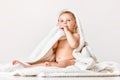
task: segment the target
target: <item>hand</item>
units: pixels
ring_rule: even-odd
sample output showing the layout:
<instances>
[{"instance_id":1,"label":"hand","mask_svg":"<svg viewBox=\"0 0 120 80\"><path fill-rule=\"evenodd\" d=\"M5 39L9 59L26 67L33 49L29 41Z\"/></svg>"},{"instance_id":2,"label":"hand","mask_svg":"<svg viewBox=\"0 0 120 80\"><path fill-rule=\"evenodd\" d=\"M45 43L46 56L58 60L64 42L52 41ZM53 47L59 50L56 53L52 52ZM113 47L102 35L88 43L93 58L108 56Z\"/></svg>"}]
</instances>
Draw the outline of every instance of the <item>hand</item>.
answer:
<instances>
[{"instance_id":1,"label":"hand","mask_svg":"<svg viewBox=\"0 0 120 80\"><path fill-rule=\"evenodd\" d=\"M60 28L65 32L69 30L67 25L60 25Z\"/></svg>"}]
</instances>

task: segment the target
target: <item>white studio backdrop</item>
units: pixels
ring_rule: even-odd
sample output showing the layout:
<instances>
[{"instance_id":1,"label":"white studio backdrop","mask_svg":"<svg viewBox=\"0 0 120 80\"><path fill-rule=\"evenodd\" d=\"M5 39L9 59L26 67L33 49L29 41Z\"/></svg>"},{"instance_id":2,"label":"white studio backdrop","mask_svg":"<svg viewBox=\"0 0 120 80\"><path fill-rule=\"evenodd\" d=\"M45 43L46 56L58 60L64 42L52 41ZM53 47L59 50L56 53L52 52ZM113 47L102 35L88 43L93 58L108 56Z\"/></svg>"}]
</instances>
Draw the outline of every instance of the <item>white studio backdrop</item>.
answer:
<instances>
[{"instance_id":1,"label":"white studio backdrop","mask_svg":"<svg viewBox=\"0 0 120 80\"><path fill-rule=\"evenodd\" d=\"M64 9L73 9L77 12L80 13L81 21L85 37L90 46L93 53L97 56L100 61L115 61L120 63L119 57L120 55L120 27L120 0L0 0L0 63L5 63L10 62L15 59L23 59L31 54L32 52L40 41L42 40L52 27L56 25L59 12Z\"/></svg>"}]
</instances>

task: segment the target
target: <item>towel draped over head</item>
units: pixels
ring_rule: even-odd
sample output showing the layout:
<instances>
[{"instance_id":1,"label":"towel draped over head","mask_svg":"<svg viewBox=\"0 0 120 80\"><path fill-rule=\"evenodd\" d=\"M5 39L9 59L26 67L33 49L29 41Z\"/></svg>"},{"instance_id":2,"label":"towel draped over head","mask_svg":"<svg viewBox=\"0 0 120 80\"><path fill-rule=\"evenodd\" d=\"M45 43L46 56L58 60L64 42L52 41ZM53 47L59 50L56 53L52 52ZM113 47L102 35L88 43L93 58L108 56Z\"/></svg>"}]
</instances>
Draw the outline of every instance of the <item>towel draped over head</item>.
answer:
<instances>
[{"instance_id":1,"label":"towel draped over head","mask_svg":"<svg viewBox=\"0 0 120 80\"><path fill-rule=\"evenodd\" d=\"M55 61L55 55L53 49L52 48L53 45L63 36L65 35L63 30L60 29L59 26L56 25L55 27L53 27L53 29L49 32L49 34L45 36L45 38L38 45L35 50L32 53L26 60L24 60L24 62L27 62L32 64L32 63L36 63L36 62L43 62L43 61ZM83 53L83 49L84 49L84 51L86 51L84 54L84 56L90 56L90 57L93 57L94 62L96 59L94 55L90 53L90 51L86 51L87 49L84 49L84 48L86 48L87 44L84 38L82 28L79 18L80 15L78 15L73 10L64 10L64 11L69 11L73 13L76 19L76 23L77 23L77 31L79 34L80 36L79 46L77 48L73 50L73 55L75 58L79 58L77 57L78 55L76 55L76 53L79 53L80 55L83 55L81 53Z\"/></svg>"},{"instance_id":2,"label":"towel draped over head","mask_svg":"<svg viewBox=\"0 0 120 80\"><path fill-rule=\"evenodd\" d=\"M46 74L53 76L54 72L56 73L55 74L54 76L59 75L59 77L62 72L64 76L65 75L68 74L70 76L71 73L75 75L75 72L81 72L80 70L86 71L85 70L89 71L87 73L91 70L92 71L101 72L105 71L115 73L119 73L118 75L120 75L120 71L119 72L117 63L113 62L108 62L98 63L97 59L96 58L91 52L89 49L88 45L84 38L81 24L79 18L80 15L78 15L72 10L65 10L71 12L75 15L76 19L77 27L78 28L77 31L80 35L80 39L79 46L75 49L73 50L72 55L73 55L75 59L75 64L71 66L73 67L68 66L67 68L57 68L53 67L51 70L51 67L37 66L39 67L29 68L23 68L23 65L21 68L21 65L18 65L18 67L13 65L10 65L0 66L0 71L7 71L5 72L13 71L12 75L17 75L15 74L24 75L40 75L40 73L45 72L46 72ZM55 61L55 57L54 50L53 51L52 47L61 37L65 36L65 35L64 31L59 28L60 27L56 25L49 33L49 34L45 36L45 37L38 45L29 57L22 61L23 60L19 60L23 63L28 63L33 64L38 62L49 61ZM58 71L59 73L60 74L56 74ZM89 73L90 74L93 72ZM94 74L96 74L95 72Z\"/></svg>"}]
</instances>

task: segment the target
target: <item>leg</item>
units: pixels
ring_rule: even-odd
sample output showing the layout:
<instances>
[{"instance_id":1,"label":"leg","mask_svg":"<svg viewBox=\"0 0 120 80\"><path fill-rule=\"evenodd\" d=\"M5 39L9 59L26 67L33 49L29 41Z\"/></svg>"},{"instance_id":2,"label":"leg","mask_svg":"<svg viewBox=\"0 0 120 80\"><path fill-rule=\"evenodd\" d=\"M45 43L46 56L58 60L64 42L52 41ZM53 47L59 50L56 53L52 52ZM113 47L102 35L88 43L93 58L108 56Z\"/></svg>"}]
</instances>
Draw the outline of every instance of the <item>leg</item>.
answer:
<instances>
[{"instance_id":1,"label":"leg","mask_svg":"<svg viewBox=\"0 0 120 80\"><path fill-rule=\"evenodd\" d=\"M72 60L67 60L59 61L57 65L55 66L59 67L63 67L62 68L72 65L74 65L75 62L73 58Z\"/></svg>"},{"instance_id":2,"label":"leg","mask_svg":"<svg viewBox=\"0 0 120 80\"><path fill-rule=\"evenodd\" d=\"M30 67L41 66L51 66L51 62L42 62L34 64L29 65L25 65L25 64L17 60L15 60L11 63L14 65L19 64L26 68Z\"/></svg>"},{"instance_id":3,"label":"leg","mask_svg":"<svg viewBox=\"0 0 120 80\"><path fill-rule=\"evenodd\" d=\"M13 65L18 64L18 63L25 67L26 68L30 67L43 66L47 66L45 67L50 66L54 66L63 68L71 65L74 65L75 62L73 58L72 60L64 60L57 62L44 62L38 63L31 65L26 65L22 63L19 61L15 60L13 61Z\"/></svg>"},{"instance_id":4,"label":"leg","mask_svg":"<svg viewBox=\"0 0 120 80\"><path fill-rule=\"evenodd\" d=\"M48 67L51 66L55 66L59 67L58 63L56 62L49 62L45 61L47 62L38 63L33 65L30 65L31 67L36 66L44 66Z\"/></svg>"},{"instance_id":5,"label":"leg","mask_svg":"<svg viewBox=\"0 0 120 80\"><path fill-rule=\"evenodd\" d=\"M11 63L14 65L19 64L23 66L23 67L27 67L28 65L21 62L17 60L15 60Z\"/></svg>"},{"instance_id":6,"label":"leg","mask_svg":"<svg viewBox=\"0 0 120 80\"><path fill-rule=\"evenodd\" d=\"M45 61L47 62L42 62L30 65L26 66L27 68L30 67L43 66L49 67L50 66L56 66L58 64L55 62L49 62Z\"/></svg>"},{"instance_id":7,"label":"leg","mask_svg":"<svg viewBox=\"0 0 120 80\"><path fill-rule=\"evenodd\" d=\"M47 66L45 67L53 66L57 66L59 64L56 62L51 62L45 61L47 62L43 62L31 65L29 67L42 66Z\"/></svg>"}]
</instances>

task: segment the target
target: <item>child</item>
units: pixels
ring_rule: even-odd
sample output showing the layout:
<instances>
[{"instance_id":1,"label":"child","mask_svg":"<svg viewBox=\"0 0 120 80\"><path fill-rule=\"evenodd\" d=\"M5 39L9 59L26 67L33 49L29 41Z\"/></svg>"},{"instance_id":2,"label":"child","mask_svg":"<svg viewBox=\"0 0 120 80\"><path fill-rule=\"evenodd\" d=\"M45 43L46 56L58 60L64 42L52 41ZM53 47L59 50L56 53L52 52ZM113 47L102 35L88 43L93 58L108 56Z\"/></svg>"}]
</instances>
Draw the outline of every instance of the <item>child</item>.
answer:
<instances>
[{"instance_id":1,"label":"child","mask_svg":"<svg viewBox=\"0 0 120 80\"><path fill-rule=\"evenodd\" d=\"M60 39L54 44L52 48L55 50L56 57L56 61L54 62L45 62L37 63L29 65L25 65L23 64L19 61L15 60L13 61L13 65L17 64L18 63L24 66L24 67L28 67L43 66L51 66L62 67L66 67L72 65L74 65L75 61L73 60L75 60L72 54L73 50L78 47L79 43L80 36L77 32L76 34L77 25L75 16L72 12L68 11L63 11L59 16L58 20L58 24L63 31L64 31L65 35L65 37L61 39Z\"/></svg>"}]
</instances>

